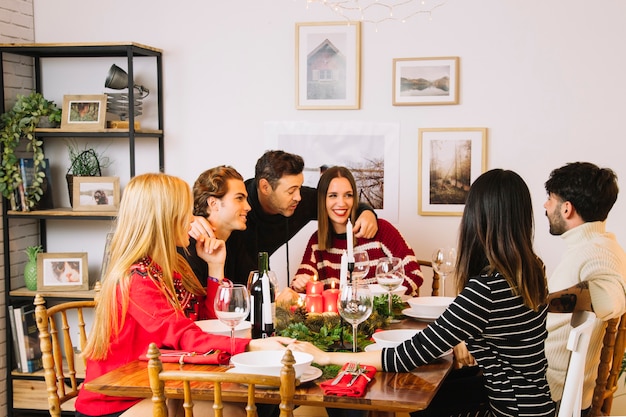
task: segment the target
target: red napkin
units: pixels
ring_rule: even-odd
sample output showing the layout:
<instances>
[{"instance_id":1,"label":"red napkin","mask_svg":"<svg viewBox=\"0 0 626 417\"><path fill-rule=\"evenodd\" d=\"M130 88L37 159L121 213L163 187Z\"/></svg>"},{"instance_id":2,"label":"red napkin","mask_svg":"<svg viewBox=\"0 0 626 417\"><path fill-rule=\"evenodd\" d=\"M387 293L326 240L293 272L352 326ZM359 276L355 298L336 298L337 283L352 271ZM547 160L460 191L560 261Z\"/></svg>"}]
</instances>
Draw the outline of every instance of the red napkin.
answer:
<instances>
[{"instance_id":1,"label":"red napkin","mask_svg":"<svg viewBox=\"0 0 626 417\"><path fill-rule=\"evenodd\" d=\"M335 378L323 382L319 385L323 390L325 395L349 396L352 397L360 397L364 395L369 381L361 374L349 388L347 385L355 375L351 374L346 374L341 378L340 382L335 385L331 385ZM373 381L376 371L376 367L365 365L360 365L361 367L366 369L365 375ZM341 372L347 365L347 364L342 367Z\"/></svg>"},{"instance_id":2,"label":"red napkin","mask_svg":"<svg viewBox=\"0 0 626 417\"><path fill-rule=\"evenodd\" d=\"M228 365L230 358L230 354L220 351L207 355L195 353L195 352L162 349L160 358L163 363L178 363L182 364L186 363L191 364L215 364ZM149 359L146 354L142 354L139 359L147 362Z\"/></svg>"}]
</instances>

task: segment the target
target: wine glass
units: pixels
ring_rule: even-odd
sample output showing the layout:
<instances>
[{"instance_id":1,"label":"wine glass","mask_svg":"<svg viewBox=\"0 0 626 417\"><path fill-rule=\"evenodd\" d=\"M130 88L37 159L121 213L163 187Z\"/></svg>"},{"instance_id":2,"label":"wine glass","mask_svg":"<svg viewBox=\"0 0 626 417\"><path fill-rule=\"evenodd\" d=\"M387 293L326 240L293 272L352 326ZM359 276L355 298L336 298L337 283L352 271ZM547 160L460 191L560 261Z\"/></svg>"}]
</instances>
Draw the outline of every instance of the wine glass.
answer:
<instances>
[{"instance_id":1,"label":"wine glass","mask_svg":"<svg viewBox=\"0 0 626 417\"><path fill-rule=\"evenodd\" d=\"M246 286L237 284L231 285L220 285L217 291L214 301L214 306L216 315L221 322L227 325L231 328L230 338L231 350L231 355L235 354L235 327L249 314L250 306L250 297Z\"/></svg>"},{"instance_id":2,"label":"wine glass","mask_svg":"<svg viewBox=\"0 0 626 417\"><path fill-rule=\"evenodd\" d=\"M365 251L353 251L354 262L354 266L351 272L351 278L353 283L360 279L365 277L369 270L369 262L370 264L368 253Z\"/></svg>"},{"instance_id":3,"label":"wine glass","mask_svg":"<svg viewBox=\"0 0 626 417\"><path fill-rule=\"evenodd\" d=\"M391 322L400 322L393 319L392 304L392 299L393 291L398 288L404 279L404 273L402 264L402 260L398 257L385 257L379 259L376 268L376 273L377 283L382 287L388 291L388 307L389 315L391 318Z\"/></svg>"},{"instance_id":4,"label":"wine glass","mask_svg":"<svg viewBox=\"0 0 626 417\"><path fill-rule=\"evenodd\" d=\"M372 296L368 285L362 284L353 285L352 283L342 288L337 304L339 313L346 321L352 324L353 330L353 352L357 352L357 330L358 324L362 322L368 318L372 312L373 304Z\"/></svg>"},{"instance_id":5,"label":"wine glass","mask_svg":"<svg viewBox=\"0 0 626 417\"><path fill-rule=\"evenodd\" d=\"M456 257L456 252L455 248L451 247L442 247L437 249L433 252L432 259L432 266L435 271L441 276L441 296L444 296L445 290L445 279L447 275L455 271Z\"/></svg>"}]
</instances>

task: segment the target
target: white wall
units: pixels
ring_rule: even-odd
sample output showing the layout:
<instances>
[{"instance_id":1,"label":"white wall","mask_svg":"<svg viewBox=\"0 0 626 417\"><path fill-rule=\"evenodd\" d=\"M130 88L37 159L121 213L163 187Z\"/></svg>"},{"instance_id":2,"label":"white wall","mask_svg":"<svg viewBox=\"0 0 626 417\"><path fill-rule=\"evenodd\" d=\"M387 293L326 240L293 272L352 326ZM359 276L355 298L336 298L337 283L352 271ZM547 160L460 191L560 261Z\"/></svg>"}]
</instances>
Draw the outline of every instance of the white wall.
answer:
<instances>
[{"instance_id":1,"label":"white wall","mask_svg":"<svg viewBox=\"0 0 626 417\"><path fill-rule=\"evenodd\" d=\"M164 49L164 74L166 171L192 182L202 170L220 164L232 164L246 177L252 176L255 161L264 151L264 121L301 121L318 122L351 120L400 123L400 200L399 227L420 258L429 258L433 247L454 241L459 217L422 217L417 214L417 130L422 127L488 127L488 168L500 167L515 170L526 179L534 198L536 221L536 247L551 272L563 249L560 239L549 236L542 206L545 196L543 185L551 170L569 161L586 160L615 169L626 191L626 170L623 139L626 89L624 40L626 36L626 1L553 0L548 2L501 0L466 1L450 0L435 12L431 21L421 16L403 23L364 24L362 35L362 110L296 110L294 104L294 23L339 20L331 11L314 4L306 8L306 0L245 0L172 2L161 0L87 2L78 0L34 1L36 42L83 42L134 41ZM460 56L460 105L395 107L391 105L392 58L435 56ZM626 246L625 190L609 216L608 228L616 233L622 245ZM291 245L292 263L298 262L302 249ZM97 83L103 83L103 75L96 73Z\"/></svg>"}]
</instances>

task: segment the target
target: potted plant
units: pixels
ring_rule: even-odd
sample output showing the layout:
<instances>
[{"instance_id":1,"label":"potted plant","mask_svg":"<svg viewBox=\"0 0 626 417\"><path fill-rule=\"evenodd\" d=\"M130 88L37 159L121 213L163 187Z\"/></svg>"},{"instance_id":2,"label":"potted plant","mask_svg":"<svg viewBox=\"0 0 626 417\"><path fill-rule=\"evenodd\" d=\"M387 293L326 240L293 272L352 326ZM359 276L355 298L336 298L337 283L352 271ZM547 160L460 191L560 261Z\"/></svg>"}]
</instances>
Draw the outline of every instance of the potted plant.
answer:
<instances>
[{"instance_id":1,"label":"potted plant","mask_svg":"<svg viewBox=\"0 0 626 417\"><path fill-rule=\"evenodd\" d=\"M0 143L2 147L2 158L0 164L0 191L4 197L10 200L11 210L16 210L18 205L17 193L23 181L20 170L18 157L14 154L22 139L27 139L26 150L32 153L35 172L34 177L24 200L25 204L22 210L27 211L34 207L41 198L44 192L43 187L45 176L45 164L42 141L36 137L35 130L42 118L46 116L52 121L61 122L61 109L56 106L53 101L46 100L40 93L34 92L29 95L17 95L17 100L12 109L0 116Z\"/></svg>"},{"instance_id":2,"label":"potted plant","mask_svg":"<svg viewBox=\"0 0 626 417\"><path fill-rule=\"evenodd\" d=\"M66 178L68 186L70 204L73 205L73 176L102 176L102 169L109 167L111 164L110 158L92 147L85 146L84 148L80 148L76 143L68 143L68 149L70 162L70 166L66 174Z\"/></svg>"}]
</instances>

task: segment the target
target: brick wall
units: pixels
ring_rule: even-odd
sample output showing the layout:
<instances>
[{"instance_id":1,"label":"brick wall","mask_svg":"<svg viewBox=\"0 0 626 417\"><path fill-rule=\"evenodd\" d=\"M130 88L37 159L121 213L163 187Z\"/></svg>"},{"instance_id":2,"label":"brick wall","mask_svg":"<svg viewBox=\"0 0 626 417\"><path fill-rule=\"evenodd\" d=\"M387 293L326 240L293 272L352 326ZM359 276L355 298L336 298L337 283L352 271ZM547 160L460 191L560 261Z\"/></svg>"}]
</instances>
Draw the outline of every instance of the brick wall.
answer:
<instances>
[{"instance_id":1,"label":"brick wall","mask_svg":"<svg viewBox=\"0 0 626 417\"><path fill-rule=\"evenodd\" d=\"M34 42L33 0L0 0L0 43L29 43ZM31 60L12 56L4 60L5 109L13 105L16 95L27 93L33 88L32 65ZM8 416L7 403L7 383L6 326L6 294L0 297L0 415ZM34 241L37 230L34 222L21 222L11 222L10 251L16 255L20 254L23 249ZM0 272L0 291L4 290L5 286L4 267L4 251L3 230L0 230ZM20 270L21 266L16 265L11 268L11 282L23 281ZM4 219L0 224L0 229L3 229Z\"/></svg>"}]
</instances>

